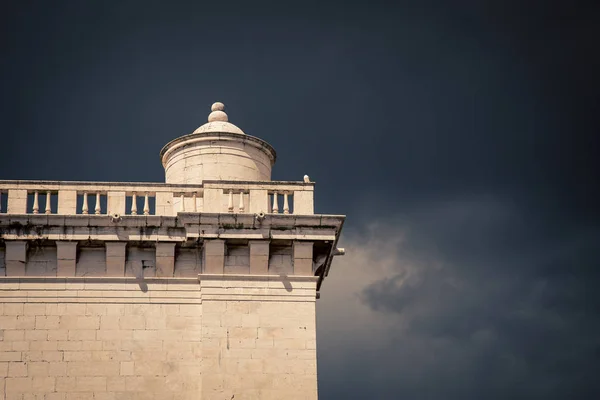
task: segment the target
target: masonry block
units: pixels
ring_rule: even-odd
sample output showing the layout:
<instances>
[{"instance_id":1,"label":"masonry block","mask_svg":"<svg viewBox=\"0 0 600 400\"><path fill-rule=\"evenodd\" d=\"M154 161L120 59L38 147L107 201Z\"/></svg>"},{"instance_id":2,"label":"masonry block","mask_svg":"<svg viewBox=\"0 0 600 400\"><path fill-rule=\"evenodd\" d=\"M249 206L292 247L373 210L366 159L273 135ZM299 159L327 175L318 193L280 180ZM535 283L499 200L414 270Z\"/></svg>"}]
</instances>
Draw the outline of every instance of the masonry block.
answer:
<instances>
[{"instance_id":1,"label":"masonry block","mask_svg":"<svg viewBox=\"0 0 600 400\"><path fill-rule=\"evenodd\" d=\"M108 191L107 196L107 205L108 215L117 213L121 215L125 215L126 196L126 192Z\"/></svg>"},{"instance_id":2,"label":"masonry block","mask_svg":"<svg viewBox=\"0 0 600 400\"><path fill-rule=\"evenodd\" d=\"M214 213L224 212L223 205L223 189L205 188L204 191L204 197L203 212Z\"/></svg>"},{"instance_id":3,"label":"masonry block","mask_svg":"<svg viewBox=\"0 0 600 400\"><path fill-rule=\"evenodd\" d=\"M269 241L264 240L264 241L249 241L250 253L250 274L254 274L258 275L261 274L265 275L268 274L269 254Z\"/></svg>"},{"instance_id":4,"label":"masonry block","mask_svg":"<svg viewBox=\"0 0 600 400\"><path fill-rule=\"evenodd\" d=\"M58 194L58 207L57 214L69 215L76 214L77 200L77 192L74 190L60 190Z\"/></svg>"},{"instance_id":5,"label":"masonry block","mask_svg":"<svg viewBox=\"0 0 600 400\"><path fill-rule=\"evenodd\" d=\"M249 212L252 213L261 213L259 212L268 213L269 211L268 191L265 189L252 189L248 192L250 193L249 198Z\"/></svg>"},{"instance_id":6,"label":"masonry block","mask_svg":"<svg viewBox=\"0 0 600 400\"><path fill-rule=\"evenodd\" d=\"M294 191L294 215L314 215L314 191Z\"/></svg>"},{"instance_id":7,"label":"masonry block","mask_svg":"<svg viewBox=\"0 0 600 400\"><path fill-rule=\"evenodd\" d=\"M173 192L157 192L155 197L156 215L167 216L172 216L176 215L173 204Z\"/></svg>"},{"instance_id":8,"label":"masonry block","mask_svg":"<svg viewBox=\"0 0 600 400\"><path fill-rule=\"evenodd\" d=\"M76 272L76 262L77 242L56 241L57 251L57 276L62 277L75 276Z\"/></svg>"},{"instance_id":9,"label":"masonry block","mask_svg":"<svg viewBox=\"0 0 600 400\"><path fill-rule=\"evenodd\" d=\"M224 270L225 252L225 240L216 239L214 240L209 240L205 241L204 248L204 273L211 274L223 274Z\"/></svg>"},{"instance_id":10,"label":"masonry block","mask_svg":"<svg viewBox=\"0 0 600 400\"><path fill-rule=\"evenodd\" d=\"M312 259L313 255L313 242L299 241L293 241L293 253L294 259L298 259L302 258L307 259Z\"/></svg>"},{"instance_id":11,"label":"masonry block","mask_svg":"<svg viewBox=\"0 0 600 400\"><path fill-rule=\"evenodd\" d=\"M313 275L313 242L295 241L293 243L293 261L294 275L311 276Z\"/></svg>"},{"instance_id":12,"label":"masonry block","mask_svg":"<svg viewBox=\"0 0 600 400\"><path fill-rule=\"evenodd\" d=\"M174 272L175 256L175 243L156 243L156 277L172 277Z\"/></svg>"},{"instance_id":13,"label":"masonry block","mask_svg":"<svg viewBox=\"0 0 600 400\"><path fill-rule=\"evenodd\" d=\"M5 244L6 248L5 257L6 272L6 276L25 276L25 268L27 257L27 247L28 243L25 241L6 241Z\"/></svg>"},{"instance_id":14,"label":"masonry block","mask_svg":"<svg viewBox=\"0 0 600 400\"><path fill-rule=\"evenodd\" d=\"M126 249L127 242L105 242L106 250L106 275L109 276L119 277L124 276L125 271Z\"/></svg>"},{"instance_id":15,"label":"masonry block","mask_svg":"<svg viewBox=\"0 0 600 400\"><path fill-rule=\"evenodd\" d=\"M27 190L17 189L9 189L8 193L7 208L7 213L12 214L25 214L27 211Z\"/></svg>"}]
</instances>

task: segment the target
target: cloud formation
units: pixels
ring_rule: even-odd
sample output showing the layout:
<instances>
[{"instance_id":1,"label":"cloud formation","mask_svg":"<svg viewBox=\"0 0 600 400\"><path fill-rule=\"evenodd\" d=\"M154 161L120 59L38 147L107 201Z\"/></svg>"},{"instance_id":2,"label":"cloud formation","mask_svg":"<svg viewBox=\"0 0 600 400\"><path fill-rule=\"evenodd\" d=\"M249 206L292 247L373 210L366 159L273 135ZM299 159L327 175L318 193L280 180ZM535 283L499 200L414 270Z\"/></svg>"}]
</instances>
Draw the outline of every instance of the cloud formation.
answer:
<instances>
[{"instance_id":1,"label":"cloud formation","mask_svg":"<svg viewBox=\"0 0 600 400\"><path fill-rule=\"evenodd\" d=\"M599 265L598 232L551 239L537 228L530 227L531 240L527 242L518 230L531 222L526 213L506 202L486 196L425 205L392 222L375 222L361 232L350 232L343 238L349 255L337 260L323 288L323 297L318 306L321 394L328 398L391 398L424 399L534 399L593 398L600 392L600 384L593 378L600 365L600 325L596 318L600 303L593 287L600 273L593 271Z\"/></svg>"}]
</instances>

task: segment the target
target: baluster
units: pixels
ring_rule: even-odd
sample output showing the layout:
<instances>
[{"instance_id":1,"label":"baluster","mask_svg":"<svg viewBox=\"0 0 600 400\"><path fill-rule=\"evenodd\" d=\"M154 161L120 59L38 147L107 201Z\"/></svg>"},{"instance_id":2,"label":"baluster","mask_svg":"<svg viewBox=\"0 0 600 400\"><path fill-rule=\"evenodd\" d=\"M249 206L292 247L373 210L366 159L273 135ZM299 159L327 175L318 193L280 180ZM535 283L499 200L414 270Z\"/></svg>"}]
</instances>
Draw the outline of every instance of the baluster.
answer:
<instances>
[{"instance_id":1,"label":"baluster","mask_svg":"<svg viewBox=\"0 0 600 400\"><path fill-rule=\"evenodd\" d=\"M283 213L285 214L289 214L289 208L288 197L288 193L284 193L284 200Z\"/></svg>"},{"instance_id":2,"label":"baluster","mask_svg":"<svg viewBox=\"0 0 600 400\"><path fill-rule=\"evenodd\" d=\"M131 211L131 215L137 215L137 201L136 192L133 192L132 195L132 202Z\"/></svg>"},{"instance_id":3,"label":"baluster","mask_svg":"<svg viewBox=\"0 0 600 400\"><path fill-rule=\"evenodd\" d=\"M193 212L197 212L197 196L196 192L194 192L192 197L193 201Z\"/></svg>"},{"instance_id":4,"label":"baluster","mask_svg":"<svg viewBox=\"0 0 600 400\"><path fill-rule=\"evenodd\" d=\"M228 212L233 212L233 190L231 190L229 191L228 206Z\"/></svg>"},{"instance_id":5,"label":"baluster","mask_svg":"<svg viewBox=\"0 0 600 400\"><path fill-rule=\"evenodd\" d=\"M144 204L144 210L143 208L144 215L149 215L149 197L148 192L145 193Z\"/></svg>"},{"instance_id":6,"label":"baluster","mask_svg":"<svg viewBox=\"0 0 600 400\"><path fill-rule=\"evenodd\" d=\"M278 196L277 192L274 192L273 197L273 206L272 211L273 213L277 213L279 212L278 203Z\"/></svg>"},{"instance_id":7,"label":"baluster","mask_svg":"<svg viewBox=\"0 0 600 400\"><path fill-rule=\"evenodd\" d=\"M97 192L96 195L95 213L95 215L99 215L101 213L100 196L100 192Z\"/></svg>"},{"instance_id":8,"label":"baluster","mask_svg":"<svg viewBox=\"0 0 600 400\"><path fill-rule=\"evenodd\" d=\"M51 195L50 191L48 191L46 192L46 196L45 213L47 214L51 214Z\"/></svg>"},{"instance_id":9,"label":"baluster","mask_svg":"<svg viewBox=\"0 0 600 400\"><path fill-rule=\"evenodd\" d=\"M88 204L88 196L87 192L84 192L83 195L82 214L87 215L89 211Z\"/></svg>"},{"instance_id":10,"label":"baluster","mask_svg":"<svg viewBox=\"0 0 600 400\"><path fill-rule=\"evenodd\" d=\"M245 209L244 204L244 194L242 190L239 195L240 197L239 204L238 208L240 213L243 213Z\"/></svg>"},{"instance_id":11,"label":"baluster","mask_svg":"<svg viewBox=\"0 0 600 400\"><path fill-rule=\"evenodd\" d=\"M33 210L33 214L38 214L39 212L39 206L38 195L38 191L35 191L34 194Z\"/></svg>"},{"instance_id":12,"label":"baluster","mask_svg":"<svg viewBox=\"0 0 600 400\"><path fill-rule=\"evenodd\" d=\"M181 201L181 212L184 212L185 211L184 194L183 192L180 197Z\"/></svg>"}]
</instances>

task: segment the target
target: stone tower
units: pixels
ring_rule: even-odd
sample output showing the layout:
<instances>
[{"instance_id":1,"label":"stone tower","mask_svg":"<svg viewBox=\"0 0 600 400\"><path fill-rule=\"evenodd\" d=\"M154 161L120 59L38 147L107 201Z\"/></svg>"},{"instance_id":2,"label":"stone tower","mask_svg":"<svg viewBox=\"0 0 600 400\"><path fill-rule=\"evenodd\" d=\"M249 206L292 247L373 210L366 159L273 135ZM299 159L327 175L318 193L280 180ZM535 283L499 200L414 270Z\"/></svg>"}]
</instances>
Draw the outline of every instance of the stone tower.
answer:
<instances>
[{"instance_id":1,"label":"stone tower","mask_svg":"<svg viewBox=\"0 0 600 400\"><path fill-rule=\"evenodd\" d=\"M336 247L345 216L314 214L313 205L314 184L306 175L303 181L271 181L271 170L277 157L274 149L264 140L248 135L229 122L222 103L214 103L206 125L168 143L160 153L167 183L36 181L0 181L0 400L27 399L61 400L80 399L317 399L315 303L334 256L344 252Z\"/></svg>"}]
</instances>

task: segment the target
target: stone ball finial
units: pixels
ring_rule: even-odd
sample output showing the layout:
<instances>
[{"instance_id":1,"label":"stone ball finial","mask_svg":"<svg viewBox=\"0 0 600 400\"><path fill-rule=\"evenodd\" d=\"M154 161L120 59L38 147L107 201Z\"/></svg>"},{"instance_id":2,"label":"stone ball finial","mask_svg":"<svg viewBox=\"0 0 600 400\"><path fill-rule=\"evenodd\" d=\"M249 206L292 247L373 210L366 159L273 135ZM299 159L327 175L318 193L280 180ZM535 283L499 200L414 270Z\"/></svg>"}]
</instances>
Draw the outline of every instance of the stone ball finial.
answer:
<instances>
[{"instance_id":1,"label":"stone ball finial","mask_svg":"<svg viewBox=\"0 0 600 400\"><path fill-rule=\"evenodd\" d=\"M219 102L215 102L211 107L211 112L208 117L208 122L213 122L217 121L228 122L228 118L227 114L223 111L225 107L223 103Z\"/></svg>"},{"instance_id":2,"label":"stone ball finial","mask_svg":"<svg viewBox=\"0 0 600 400\"><path fill-rule=\"evenodd\" d=\"M219 102L215 102L211 107L211 111L223 111L225 106L224 105L223 103Z\"/></svg>"}]
</instances>

